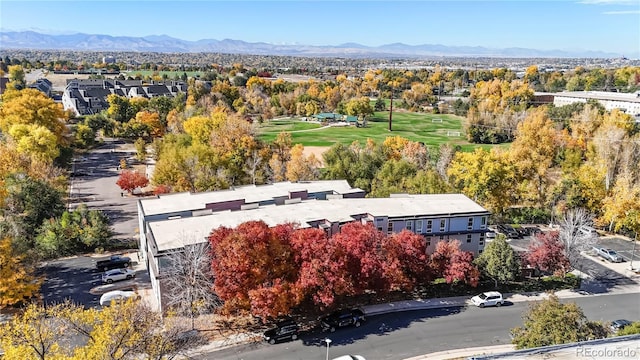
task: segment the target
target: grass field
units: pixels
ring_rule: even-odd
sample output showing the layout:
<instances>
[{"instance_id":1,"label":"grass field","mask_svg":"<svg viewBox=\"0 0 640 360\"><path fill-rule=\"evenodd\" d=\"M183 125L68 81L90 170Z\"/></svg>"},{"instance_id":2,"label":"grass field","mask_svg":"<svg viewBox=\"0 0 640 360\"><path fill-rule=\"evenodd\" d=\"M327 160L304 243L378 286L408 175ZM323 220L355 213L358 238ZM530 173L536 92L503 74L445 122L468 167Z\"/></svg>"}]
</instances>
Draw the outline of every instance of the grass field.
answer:
<instances>
[{"instance_id":1,"label":"grass field","mask_svg":"<svg viewBox=\"0 0 640 360\"><path fill-rule=\"evenodd\" d=\"M388 136L400 136L413 141L423 142L426 146L438 146L445 143L461 146L463 150L471 150L479 145L469 143L466 139L462 127L463 118L452 115L394 112L392 120L392 132L388 132L388 120L389 112L376 112L373 117L369 119L366 128L358 128L354 126L342 127L332 127L320 129L320 124L302 122L297 119L279 119L266 122L259 127L260 139L269 142L273 141L279 132L291 132L293 143L300 143L306 146L330 146L336 143L349 144L356 140L363 144L369 137L378 143L382 143Z\"/></svg>"}]
</instances>

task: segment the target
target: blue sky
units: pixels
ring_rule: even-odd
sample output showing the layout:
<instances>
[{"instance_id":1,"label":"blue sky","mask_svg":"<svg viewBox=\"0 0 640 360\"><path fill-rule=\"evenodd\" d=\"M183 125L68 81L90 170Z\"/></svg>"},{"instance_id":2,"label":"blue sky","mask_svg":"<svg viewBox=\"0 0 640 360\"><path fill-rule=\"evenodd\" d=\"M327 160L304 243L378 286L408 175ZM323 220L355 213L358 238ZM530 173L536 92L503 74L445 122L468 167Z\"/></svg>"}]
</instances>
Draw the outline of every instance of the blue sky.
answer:
<instances>
[{"instance_id":1,"label":"blue sky","mask_svg":"<svg viewBox=\"0 0 640 360\"><path fill-rule=\"evenodd\" d=\"M633 58L640 58L640 0L591 0L485 1L481 0L463 1L365 1L361 0L341 1L292 0L288 1L138 1L134 0L126 1L58 1L0 0L0 25L3 30L32 30L47 33L71 33L78 32L119 36L167 35L186 40L213 39L229 39L280 44L336 45L351 42L374 46L397 42L413 45L426 44L440 44L450 46L481 46L495 48L520 47L547 50L589 50L610 52Z\"/></svg>"}]
</instances>

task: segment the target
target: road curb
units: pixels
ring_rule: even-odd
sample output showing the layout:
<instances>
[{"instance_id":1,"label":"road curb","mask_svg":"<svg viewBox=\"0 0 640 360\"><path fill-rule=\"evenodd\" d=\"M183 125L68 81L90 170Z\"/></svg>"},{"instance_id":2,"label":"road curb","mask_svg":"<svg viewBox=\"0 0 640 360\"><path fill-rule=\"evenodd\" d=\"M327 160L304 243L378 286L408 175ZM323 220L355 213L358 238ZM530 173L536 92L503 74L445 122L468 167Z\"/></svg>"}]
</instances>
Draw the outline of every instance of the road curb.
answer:
<instances>
[{"instance_id":1,"label":"road curb","mask_svg":"<svg viewBox=\"0 0 640 360\"><path fill-rule=\"evenodd\" d=\"M467 358L479 355L484 355L511 352L515 350L515 345L511 344L503 344L505 345L486 346L470 348L455 349L422 355L406 359L404 360L422 360L426 359L433 360L441 360L454 359Z\"/></svg>"}]
</instances>

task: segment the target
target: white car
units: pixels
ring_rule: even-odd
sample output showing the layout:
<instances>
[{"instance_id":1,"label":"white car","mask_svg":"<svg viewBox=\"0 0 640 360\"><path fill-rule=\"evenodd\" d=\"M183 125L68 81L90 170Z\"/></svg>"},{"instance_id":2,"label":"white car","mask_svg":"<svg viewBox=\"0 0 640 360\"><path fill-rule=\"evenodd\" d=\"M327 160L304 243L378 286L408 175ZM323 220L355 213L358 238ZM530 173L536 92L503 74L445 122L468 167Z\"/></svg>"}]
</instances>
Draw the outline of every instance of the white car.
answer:
<instances>
[{"instance_id":1,"label":"white car","mask_svg":"<svg viewBox=\"0 0 640 360\"><path fill-rule=\"evenodd\" d=\"M107 270L102 276L102 282L110 284L116 281L133 279L135 276L135 271L130 269L116 268L118 269Z\"/></svg>"},{"instance_id":2,"label":"white car","mask_svg":"<svg viewBox=\"0 0 640 360\"><path fill-rule=\"evenodd\" d=\"M499 306L503 305L504 301L501 293L494 291L485 292L475 296L471 298L471 301L477 306L481 308L488 306L495 306L499 307Z\"/></svg>"},{"instance_id":3,"label":"white car","mask_svg":"<svg viewBox=\"0 0 640 360\"><path fill-rule=\"evenodd\" d=\"M139 297L134 291L130 291L114 290L115 291L110 291L103 294L100 298L99 302L101 306L109 306L112 302L119 301L124 301L129 298L134 297Z\"/></svg>"}]
</instances>

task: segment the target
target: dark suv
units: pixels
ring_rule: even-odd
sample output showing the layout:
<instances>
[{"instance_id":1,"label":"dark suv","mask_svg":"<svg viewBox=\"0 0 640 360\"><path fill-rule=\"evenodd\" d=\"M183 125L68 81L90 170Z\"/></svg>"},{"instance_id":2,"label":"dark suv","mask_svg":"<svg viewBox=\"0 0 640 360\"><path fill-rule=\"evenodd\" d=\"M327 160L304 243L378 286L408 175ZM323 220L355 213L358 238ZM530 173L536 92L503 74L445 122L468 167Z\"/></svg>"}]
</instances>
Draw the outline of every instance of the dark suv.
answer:
<instances>
[{"instance_id":1,"label":"dark suv","mask_svg":"<svg viewBox=\"0 0 640 360\"><path fill-rule=\"evenodd\" d=\"M365 321L365 317L363 311L359 309L346 309L342 310L339 310L321 318L320 320L323 331L327 331L334 332L338 328L352 325L358 327Z\"/></svg>"},{"instance_id":2,"label":"dark suv","mask_svg":"<svg viewBox=\"0 0 640 360\"><path fill-rule=\"evenodd\" d=\"M277 322L273 328L271 328L263 333L263 338L272 345L279 341L287 339L294 340L298 339L298 334L299 328L297 323L294 320L288 319Z\"/></svg>"}]
</instances>

